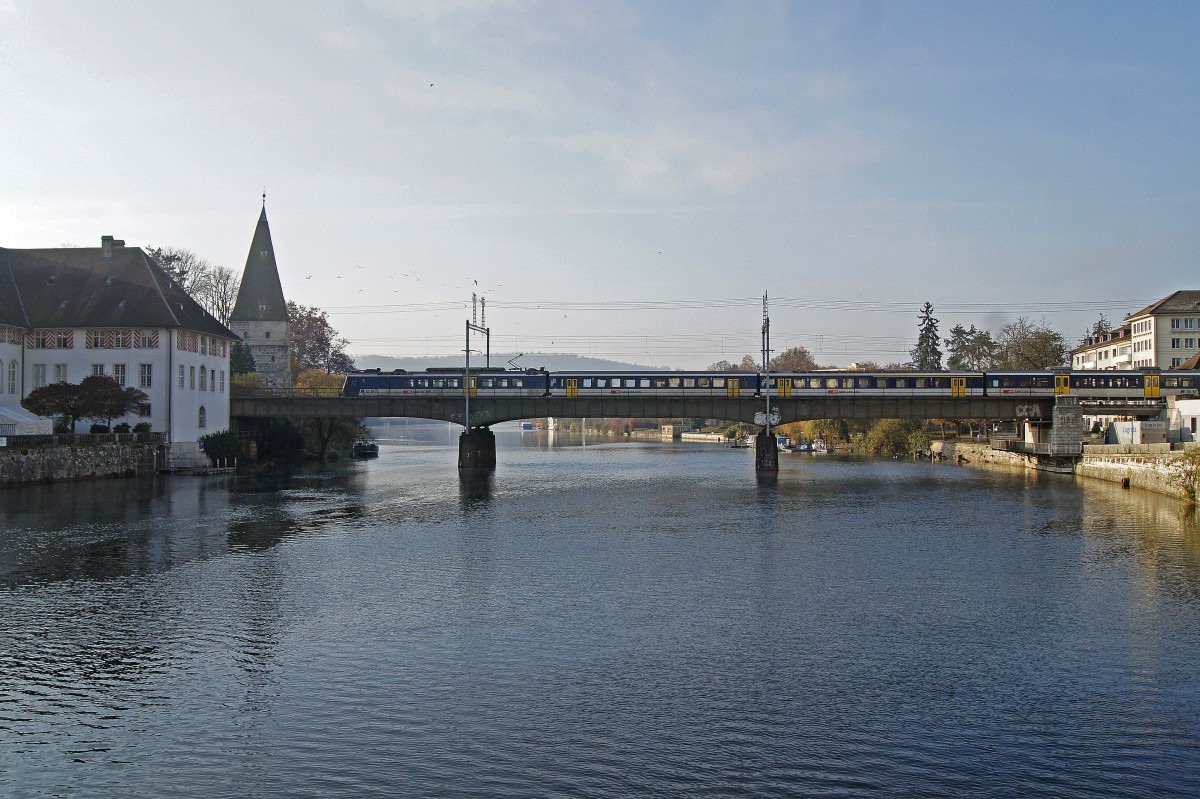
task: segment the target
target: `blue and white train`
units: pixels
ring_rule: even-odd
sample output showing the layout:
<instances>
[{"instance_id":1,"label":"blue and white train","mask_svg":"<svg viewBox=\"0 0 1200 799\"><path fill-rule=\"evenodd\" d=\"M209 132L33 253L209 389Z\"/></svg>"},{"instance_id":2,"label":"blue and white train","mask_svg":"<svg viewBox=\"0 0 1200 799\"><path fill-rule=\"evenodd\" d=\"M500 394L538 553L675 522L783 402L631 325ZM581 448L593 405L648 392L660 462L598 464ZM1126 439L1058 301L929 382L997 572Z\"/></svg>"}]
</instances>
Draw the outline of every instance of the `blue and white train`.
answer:
<instances>
[{"instance_id":1,"label":"blue and white train","mask_svg":"<svg viewBox=\"0 0 1200 799\"><path fill-rule=\"evenodd\" d=\"M1157 399L1167 395L1194 395L1200 387L1200 371L1103 371L875 372L848 372L774 373L697 371L663 372L621 371L613 372L520 370L485 367L471 369L466 388L462 368L431 368L422 372L366 370L349 374L341 392L348 397L383 396L393 397L460 396L469 388L471 396L582 397L612 396L699 397L735 397L762 396L769 382L771 395L782 399L824 396L948 396L953 397L1074 395L1087 399Z\"/></svg>"}]
</instances>

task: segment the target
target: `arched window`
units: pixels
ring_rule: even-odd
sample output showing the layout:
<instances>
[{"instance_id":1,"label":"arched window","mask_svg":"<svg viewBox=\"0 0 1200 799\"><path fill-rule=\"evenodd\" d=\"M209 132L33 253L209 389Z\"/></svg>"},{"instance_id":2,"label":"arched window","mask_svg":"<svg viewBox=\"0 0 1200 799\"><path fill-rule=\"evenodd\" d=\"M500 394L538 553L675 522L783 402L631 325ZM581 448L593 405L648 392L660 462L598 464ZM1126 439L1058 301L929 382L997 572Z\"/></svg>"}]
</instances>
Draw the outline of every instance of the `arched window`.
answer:
<instances>
[{"instance_id":1,"label":"arched window","mask_svg":"<svg viewBox=\"0 0 1200 799\"><path fill-rule=\"evenodd\" d=\"M14 394L18 393L17 384L17 374L18 366L16 360L11 360L8 366L7 381L7 393Z\"/></svg>"},{"instance_id":2,"label":"arched window","mask_svg":"<svg viewBox=\"0 0 1200 799\"><path fill-rule=\"evenodd\" d=\"M206 427L206 412L205 407L201 406L198 413L198 427L202 429Z\"/></svg>"}]
</instances>

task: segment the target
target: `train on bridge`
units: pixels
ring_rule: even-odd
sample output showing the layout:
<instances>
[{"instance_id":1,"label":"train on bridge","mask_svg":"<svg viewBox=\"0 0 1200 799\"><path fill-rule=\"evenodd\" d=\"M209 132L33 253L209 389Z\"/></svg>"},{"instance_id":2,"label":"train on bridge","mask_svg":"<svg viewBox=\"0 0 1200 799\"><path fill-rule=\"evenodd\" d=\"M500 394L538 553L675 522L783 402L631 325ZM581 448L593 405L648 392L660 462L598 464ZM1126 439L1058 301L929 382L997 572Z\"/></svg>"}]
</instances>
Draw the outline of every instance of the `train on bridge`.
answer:
<instances>
[{"instance_id":1,"label":"train on bridge","mask_svg":"<svg viewBox=\"0 0 1200 799\"><path fill-rule=\"evenodd\" d=\"M352 372L346 377L341 394L348 397L462 396L466 390L474 397L590 397L618 395L664 397L761 397L769 390L770 396L784 399L822 396L965 397L1047 397L1071 395L1095 402L1159 400L1166 395L1197 395L1200 372L1147 370L1117 371L1069 371L893 372L827 371L801 373L617 371L603 372L473 367L464 387L464 369L434 367L421 372L400 370L385 372L377 369Z\"/></svg>"}]
</instances>

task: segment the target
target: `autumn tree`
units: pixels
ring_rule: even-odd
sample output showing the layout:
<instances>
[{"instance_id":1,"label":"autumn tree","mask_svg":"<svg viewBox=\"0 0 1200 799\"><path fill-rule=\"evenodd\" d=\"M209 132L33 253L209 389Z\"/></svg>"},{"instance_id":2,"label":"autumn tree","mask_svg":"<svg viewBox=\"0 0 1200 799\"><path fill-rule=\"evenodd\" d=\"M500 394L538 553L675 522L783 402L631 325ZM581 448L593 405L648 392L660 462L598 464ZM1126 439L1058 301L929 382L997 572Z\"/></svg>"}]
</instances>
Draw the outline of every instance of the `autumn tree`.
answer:
<instances>
[{"instance_id":1,"label":"autumn tree","mask_svg":"<svg viewBox=\"0 0 1200 799\"><path fill-rule=\"evenodd\" d=\"M933 305L926 301L918 318L918 337L915 347L909 352L914 368L918 371L942 371L942 356L938 331L938 321L933 315Z\"/></svg>"},{"instance_id":2,"label":"autumn tree","mask_svg":"<svg viewBox=\"0 0 1200 799\"><path fill-rule=\"evenodd\" d=\"M367 432L361 419L353 417L306 417L302 424L307 444L318 453L318 457L322 460L326 458L329 447L349 447L358 439L366 436ZM317 395L335 395L341 391L345 375L331 374L320 369L307 369L298 375L295 382L295 389L309 391Z\"/></svg>"},{"instance_id":3,"label":"autumn tree","mask_svg":"<svg viewBox=\"0 0 1200 799\"><path fill-rule=\"evenodd\" d=\"M344 374L355 369L353 360L344 350L349 341L341 337L328 320L327 314L318 308L302 306L288 300L287 306L290 328L290 340L293 362L293 372L296 378L306 370L316 369L333 374Z\"/></svg>"},{"instance_id":4,"label":"autumn tree","mask_svg":"<svg viewBox=\"0 0 1200 799\"><path fill-rule=\"evenodd\" d=\"M808 349L802 346L795 346L787 349L770 361L770 371L775 372L810 372L818 369L819 367Z\"/></svg>"},{"instance_id":5,"label":"autumn tree","mask_svg":"<svg viewBox=\"0 0 1200 799\"><path fill-rule=\"evenodd\" d=\"M710 365L707 371L744 372L757 372L759 369L758 363L752 355L745 355L738 364L734 364L729 361L724 359Z\"/></svg>"},{"instance_id":6,"label":"autumn tree","mask_svg":"<svg viewBox=\"0 0 1200 799\"><path fill-rule=\"evenodd\" d=\"M998 353L992 368L1024 370L1042 370L1063 364L1069 354L1062 334L1050 328L1044 319L1037 323L1030 322L1025 316L1002 327L997 337Z\"/></svg>"}]
</instances>

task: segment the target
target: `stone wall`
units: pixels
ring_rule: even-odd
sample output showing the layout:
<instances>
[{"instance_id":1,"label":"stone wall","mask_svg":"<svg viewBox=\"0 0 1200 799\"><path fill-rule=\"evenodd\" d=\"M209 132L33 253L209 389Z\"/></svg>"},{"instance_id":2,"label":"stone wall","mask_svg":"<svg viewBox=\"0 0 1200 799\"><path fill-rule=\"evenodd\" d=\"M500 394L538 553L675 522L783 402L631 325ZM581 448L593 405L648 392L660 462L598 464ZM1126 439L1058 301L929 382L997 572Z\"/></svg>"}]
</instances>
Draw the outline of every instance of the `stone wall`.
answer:
<instances>
[{"instance_id":1,"label":"stone wall","mask_svg":"<svg viewBox=\"0 0 1200 799\"><path fill-rule=\"evenodd\" d=\"M55 446L22 448L12 447L0 448L0 485L7 485L36 482L49 482L122 476L154 473L155 444L114 443L76 446Z\"/></svg>"},{"instance_id":2,"label":"stone wall","mask_svg":"<svg viewBox=\"0 0 1200 799\"><path fill-rule=\"evenodd\" d=\"M1180 454L1163 451L1167 445L1121 445L1111 447L1085 446L1085 456L1074 466L1074 474L1143 489L1184 499L1183 491L1170 481L1170 462ZM993 450L986 444L954 444L947 441L943 455L948 461L960 456L966 463L983 464L995 464L1036 468L1036 461L1022 454ZM1131 449L1147 451L1127 452Z\"/></svg>"}]
</instances>

